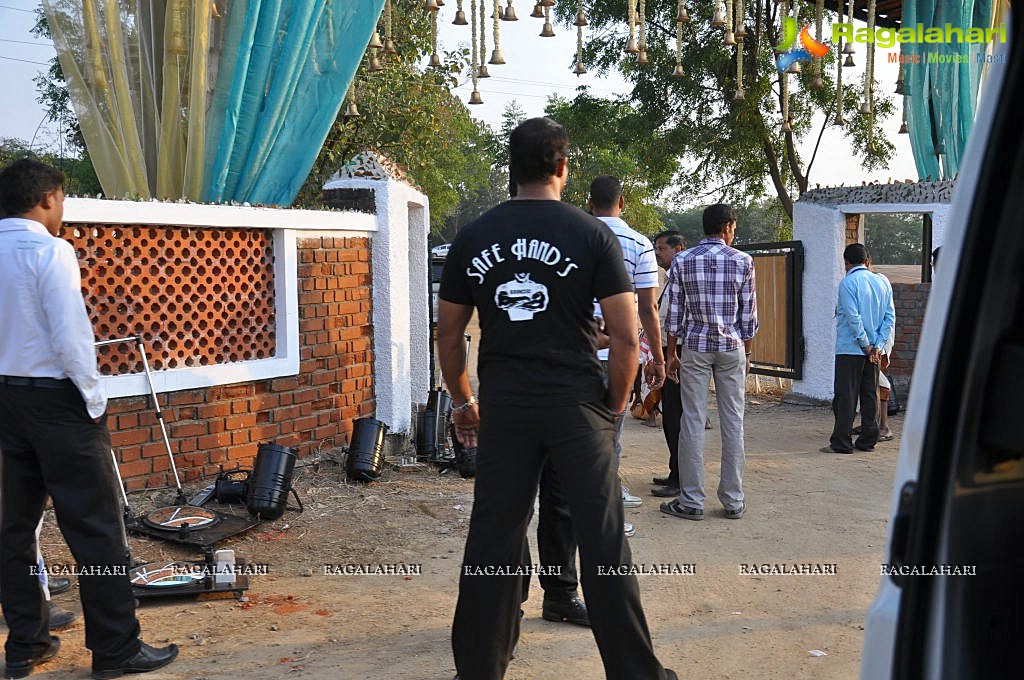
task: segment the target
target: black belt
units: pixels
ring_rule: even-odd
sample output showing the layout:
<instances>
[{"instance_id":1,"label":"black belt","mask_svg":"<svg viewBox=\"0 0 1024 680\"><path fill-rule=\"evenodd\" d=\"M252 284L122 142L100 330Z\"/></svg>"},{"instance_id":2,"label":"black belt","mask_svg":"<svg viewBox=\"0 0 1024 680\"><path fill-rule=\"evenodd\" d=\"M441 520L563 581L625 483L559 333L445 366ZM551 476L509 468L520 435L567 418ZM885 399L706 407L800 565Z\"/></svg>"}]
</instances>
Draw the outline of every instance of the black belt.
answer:
<instances>
[{"instance_id":1,"label":"black belt","mask_svg":"<svg viewBox=\"0 0 1024 680\"><path fill-rule=\"evenodd\" d=\"M64 389L73 383L69 379L58 379L43 377L0 376L0 385L41 388L48 389Z\"/></svg>"}]
</instances>

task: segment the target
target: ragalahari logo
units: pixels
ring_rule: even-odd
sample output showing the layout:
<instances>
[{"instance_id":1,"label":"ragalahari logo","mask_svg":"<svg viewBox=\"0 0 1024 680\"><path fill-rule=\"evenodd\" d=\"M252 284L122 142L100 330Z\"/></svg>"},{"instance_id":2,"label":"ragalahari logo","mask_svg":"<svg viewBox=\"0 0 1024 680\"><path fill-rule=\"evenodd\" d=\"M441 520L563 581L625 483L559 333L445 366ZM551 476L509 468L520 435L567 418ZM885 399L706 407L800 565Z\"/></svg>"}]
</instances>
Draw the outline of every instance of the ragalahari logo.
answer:
<instances>
[{"instance_id":1,"label":"ragalahari logo","mask_svg":"<svg viewBox=\"0 0 1024 680\"><path fill-rule=\"evenodd\" d=\"M783 35L782 42L774 48L777 52L781 52L776 61L779 73L785 71L794 63L800 61L811 61L815 57L823 57L830 49L828 45L818 42L809 35L809 26L805 25L799 33L801 48L793 49L798 35L797 23L794 18L788 17L783 20Z\"/></svg>"}]
</instances>

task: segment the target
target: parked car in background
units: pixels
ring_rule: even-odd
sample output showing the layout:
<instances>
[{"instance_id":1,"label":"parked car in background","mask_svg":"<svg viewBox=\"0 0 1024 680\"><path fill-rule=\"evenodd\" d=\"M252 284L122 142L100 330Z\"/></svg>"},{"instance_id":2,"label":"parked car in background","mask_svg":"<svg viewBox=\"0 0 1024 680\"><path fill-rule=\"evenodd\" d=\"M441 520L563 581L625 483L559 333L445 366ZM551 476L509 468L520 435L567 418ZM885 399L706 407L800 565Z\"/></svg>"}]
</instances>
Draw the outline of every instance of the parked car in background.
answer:
<instances>
[{"instance_id":1,"label":"parked car in background","mask_svg":"<svg viewBox=\"0 0 1024 680\"><path fill-rule=\"evenodd\" d=\"M431 249L431 256L434 257L445 258L450 250L451 244L447 243L436 246Z\"/></svg>"},{"instance_id":2,"label":"parked car in background","mask_svg":"<svg viewBox=\"0 0 1024 680\"><path fill-rule=\"evenodd\" d=\"M431 322L432 326L436 324L438 312L438 296L440 285L441 276L445 262L445 258L431 255L429 268L430 274L431 298L431 304L432 308L431 315ZM438 247L448 248L451 244L447 244Z\"/></svg>"},{"instance_id":3,"label":"parked car in background","mask_svg":"<svg viewBox=\"0 0 1024 680\"><path fill-rule=\"evenodd\" d=\"M1024 150L1021 138L1024 84L1024 11L1006 14L1009 42L992 44L996 59L988 68L985 89L960 168L951 217L937 263L916 358L893 494L892 518L879 589L866 620L861 680L920 680L1024 678L1024 372Z\"/></svg>"}]
</instances>

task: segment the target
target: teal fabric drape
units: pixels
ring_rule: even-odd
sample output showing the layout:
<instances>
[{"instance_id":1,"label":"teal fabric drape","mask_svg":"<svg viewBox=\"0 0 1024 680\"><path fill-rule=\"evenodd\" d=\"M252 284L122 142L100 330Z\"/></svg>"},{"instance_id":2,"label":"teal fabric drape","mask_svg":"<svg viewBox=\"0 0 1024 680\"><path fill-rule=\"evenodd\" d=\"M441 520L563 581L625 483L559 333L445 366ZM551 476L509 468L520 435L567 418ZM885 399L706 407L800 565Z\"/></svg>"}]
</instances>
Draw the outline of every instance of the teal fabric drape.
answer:
<instances>
[{"instance_id":1,"label":"teal fabric drape","mask_svg":"<svg viewBox=\"0 0 1024 680\"><path fill-rule=\"evenodd\" d=\"M210 201L240 201L285 205L290 204L300 189L336 117L385 1L379 0L239 0L234 3L225 35L222 66L213 97L208 128L207 184L203 199Z\"/></svg>"},{"instance_id":2,"label":"teal fabric drape","mask_svg":"<svg viewBox=\"0 0 1024 680\"><path fill-rule=\"evenodd\" d=\"M973 123L984 64L977 56L986 52L987 45L967 42L927 43L904 43L904 55L920 55L920 63L908 64L904 70L906 111L911 144L920 179L952 179L959 171L962 154ZM947 24L965 30L969 28L989 29L992 25L993 0L904 0L902 27L915 28L921 23L925 29L935 27L944 29ZM967 63L939 63L938 55L960 55Z\"/></svg>"}]
</instances>

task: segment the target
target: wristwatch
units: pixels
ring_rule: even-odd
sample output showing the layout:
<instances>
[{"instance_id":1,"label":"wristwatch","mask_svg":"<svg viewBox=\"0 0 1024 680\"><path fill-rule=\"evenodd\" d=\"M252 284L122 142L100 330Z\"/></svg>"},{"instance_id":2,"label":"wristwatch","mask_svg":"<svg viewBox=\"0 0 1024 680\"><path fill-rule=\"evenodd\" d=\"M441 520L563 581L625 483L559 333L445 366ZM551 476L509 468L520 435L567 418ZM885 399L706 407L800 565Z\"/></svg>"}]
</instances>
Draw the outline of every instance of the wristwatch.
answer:
<instances>
[{"instance_id":1,"label":"wristwatch","mask_svg":"<svg viewBox=\"0 0 1024 680\"><path fill-rule=\"evenodd\" d=\"M454 405L451 409L451 414L453 415L464 412L470 409L473 405L477 404L477 400L475 396L470 395L466 402L460 405Z\"/></svg>"}]
</instances>

